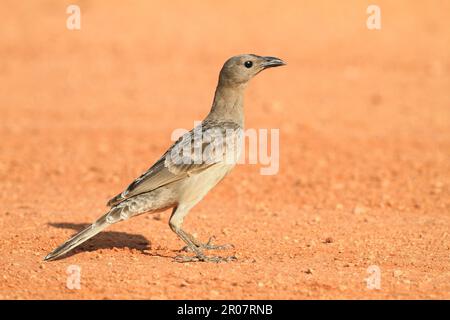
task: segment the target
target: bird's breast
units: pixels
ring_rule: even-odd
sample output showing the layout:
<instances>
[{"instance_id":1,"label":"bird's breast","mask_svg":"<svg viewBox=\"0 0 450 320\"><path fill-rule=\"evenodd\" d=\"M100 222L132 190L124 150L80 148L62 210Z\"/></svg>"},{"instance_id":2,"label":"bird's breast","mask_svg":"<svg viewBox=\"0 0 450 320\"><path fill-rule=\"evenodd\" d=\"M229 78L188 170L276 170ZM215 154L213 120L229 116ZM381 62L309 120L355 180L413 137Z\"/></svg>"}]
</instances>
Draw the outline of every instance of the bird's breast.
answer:
<instances>
[{"instance_id":1,"label":"bird's breast","mask_svg":"<svg viewBox=\"0 0 450 320\"><path fill-rule=\"evenodd\" d=\"M234 168L234 164L218 163L213 165L209 168L202 172L198 174L193 175L187 178L181 183L179 187L180 193L180 202L198 202L219 182Z\"/></svg>"}]
</instances>

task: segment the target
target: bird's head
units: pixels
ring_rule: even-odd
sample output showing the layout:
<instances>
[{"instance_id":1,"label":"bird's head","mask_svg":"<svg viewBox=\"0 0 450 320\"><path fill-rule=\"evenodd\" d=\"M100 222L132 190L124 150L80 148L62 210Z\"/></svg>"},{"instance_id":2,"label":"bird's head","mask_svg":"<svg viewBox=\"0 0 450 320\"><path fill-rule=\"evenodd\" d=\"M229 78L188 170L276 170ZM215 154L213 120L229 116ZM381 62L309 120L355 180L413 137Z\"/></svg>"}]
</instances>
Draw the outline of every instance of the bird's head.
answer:
<instances>
[{"instance_id":1,"label":"bird's head","mask_svg":"<svg viewBox=\"0 0 450 320\"><path fill-rule=\"evenodd\" d=\"M245 54L232 57L226 61L220 73L219 82L223 84L234 85L240 85L245 84L256 75L263 70L273 67L282 66L286 64L283 60L275 57L265 56L260 56L253 54Z\"/></svg>"}]
</instances>

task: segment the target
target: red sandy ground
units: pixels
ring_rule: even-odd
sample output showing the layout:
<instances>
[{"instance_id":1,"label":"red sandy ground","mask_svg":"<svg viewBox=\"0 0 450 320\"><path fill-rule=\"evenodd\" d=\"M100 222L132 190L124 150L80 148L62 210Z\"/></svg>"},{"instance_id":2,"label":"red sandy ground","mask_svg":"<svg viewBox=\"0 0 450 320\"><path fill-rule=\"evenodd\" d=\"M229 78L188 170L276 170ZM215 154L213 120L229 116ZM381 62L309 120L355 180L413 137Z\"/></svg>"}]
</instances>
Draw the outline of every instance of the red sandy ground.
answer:
<instances>
[{"instance_id":1,"label":"red sandy ground","mask_svg":"<svg viewBox=\"0 0 450 320\"><path fill-rule=\"evenodd\" d=\"M0 299L52 298L236 299L385 298L450 298L450 80L448 2L376 1L382 10L382 31L369 31L366 27L366 1L300 1L296 2L259 1L185 1L154 4L147 1L78 1L82 11L82 30L70 31L65 28L67 1L2 1L0 8L0 203ZM111 227L66 258L53 262L42 262L44 256L78 230L105 212L105 203L154 162L170 144L170 135L175 128L190 128L208 112L221 64L231 55L248 52L285 58L289 66L264 72L252 81L246 96L246 128L280 128L280 172L275 176L261 176L257 165L240 165L190 213L184 226L203 240L215 234L217 243L233 243L236 248L222 254L236 254L238 261L230 263L173 263L183 244L167 226L169 214L144 215ZM67 267L73 264L81 266L81 290L66 289ZM381 269L381 290L366 288L367 268L373 264Z\"/></svg>"}]
</instances>

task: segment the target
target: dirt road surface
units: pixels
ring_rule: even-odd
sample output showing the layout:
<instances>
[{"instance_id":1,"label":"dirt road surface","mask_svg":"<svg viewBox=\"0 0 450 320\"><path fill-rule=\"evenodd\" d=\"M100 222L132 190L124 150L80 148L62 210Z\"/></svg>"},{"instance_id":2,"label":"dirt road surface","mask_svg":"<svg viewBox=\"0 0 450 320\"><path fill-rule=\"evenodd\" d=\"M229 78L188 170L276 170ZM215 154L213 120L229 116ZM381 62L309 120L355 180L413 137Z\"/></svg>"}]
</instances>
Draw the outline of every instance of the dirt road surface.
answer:
<instances>
[{"instance_id":1,"label":"dirt road surface","mask_svg":"<svg viewBox=\"0 0 450 320\"><path fill-rule=\"evenodd\" d=\"M344 298L361 299L450 298L450 30L448 26L449 2L376 1L381 8L382 30L369 30L366 26L368 1L240 1L170 1L162 2L81 1L81 30L66 29L68 1L2 1L0 5L0 299L112 299L116 298L171 299L323 299ZM205 241L214 234L218 243L234 243L235 249L220 253L239 257L232 263L173 263L183 244L168 227L169 212L141 216L113 226L64 259L43 263L46 254L107 210L105 203L151 165L170 146L173 129L191 127L208 113L221 64L230 56L243 53L279 56L289 62L287 67L265 71L252 81L246 95L246 128L280 129L279 173L275 175L260 175L261 165L242 164L202 201L187 218L184 226ZM81 289L67 289L68 266L80 266ZM380 276L380 289L371 289L366 279Z\"/></svg>"}]
</instances>

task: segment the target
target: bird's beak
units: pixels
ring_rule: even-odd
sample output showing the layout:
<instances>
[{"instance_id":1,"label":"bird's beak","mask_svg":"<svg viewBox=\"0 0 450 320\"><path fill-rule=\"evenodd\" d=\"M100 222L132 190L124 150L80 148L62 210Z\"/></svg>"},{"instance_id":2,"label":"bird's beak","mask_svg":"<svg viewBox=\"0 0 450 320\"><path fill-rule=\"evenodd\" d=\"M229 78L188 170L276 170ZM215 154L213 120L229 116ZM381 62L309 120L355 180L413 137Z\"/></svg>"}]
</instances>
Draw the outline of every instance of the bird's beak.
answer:
<instances>
[{"instance_id":1,"label":"bird's beak","mask_svg":"<svg viewBox=\"0 0 450 320\"><path fill-rule=\"evenodd\" d=\"M279 58L267 56L261 58L264 60L261 65L264 69L286 65L286 63L282 60Z\"/></svg>"}]
</instances>

